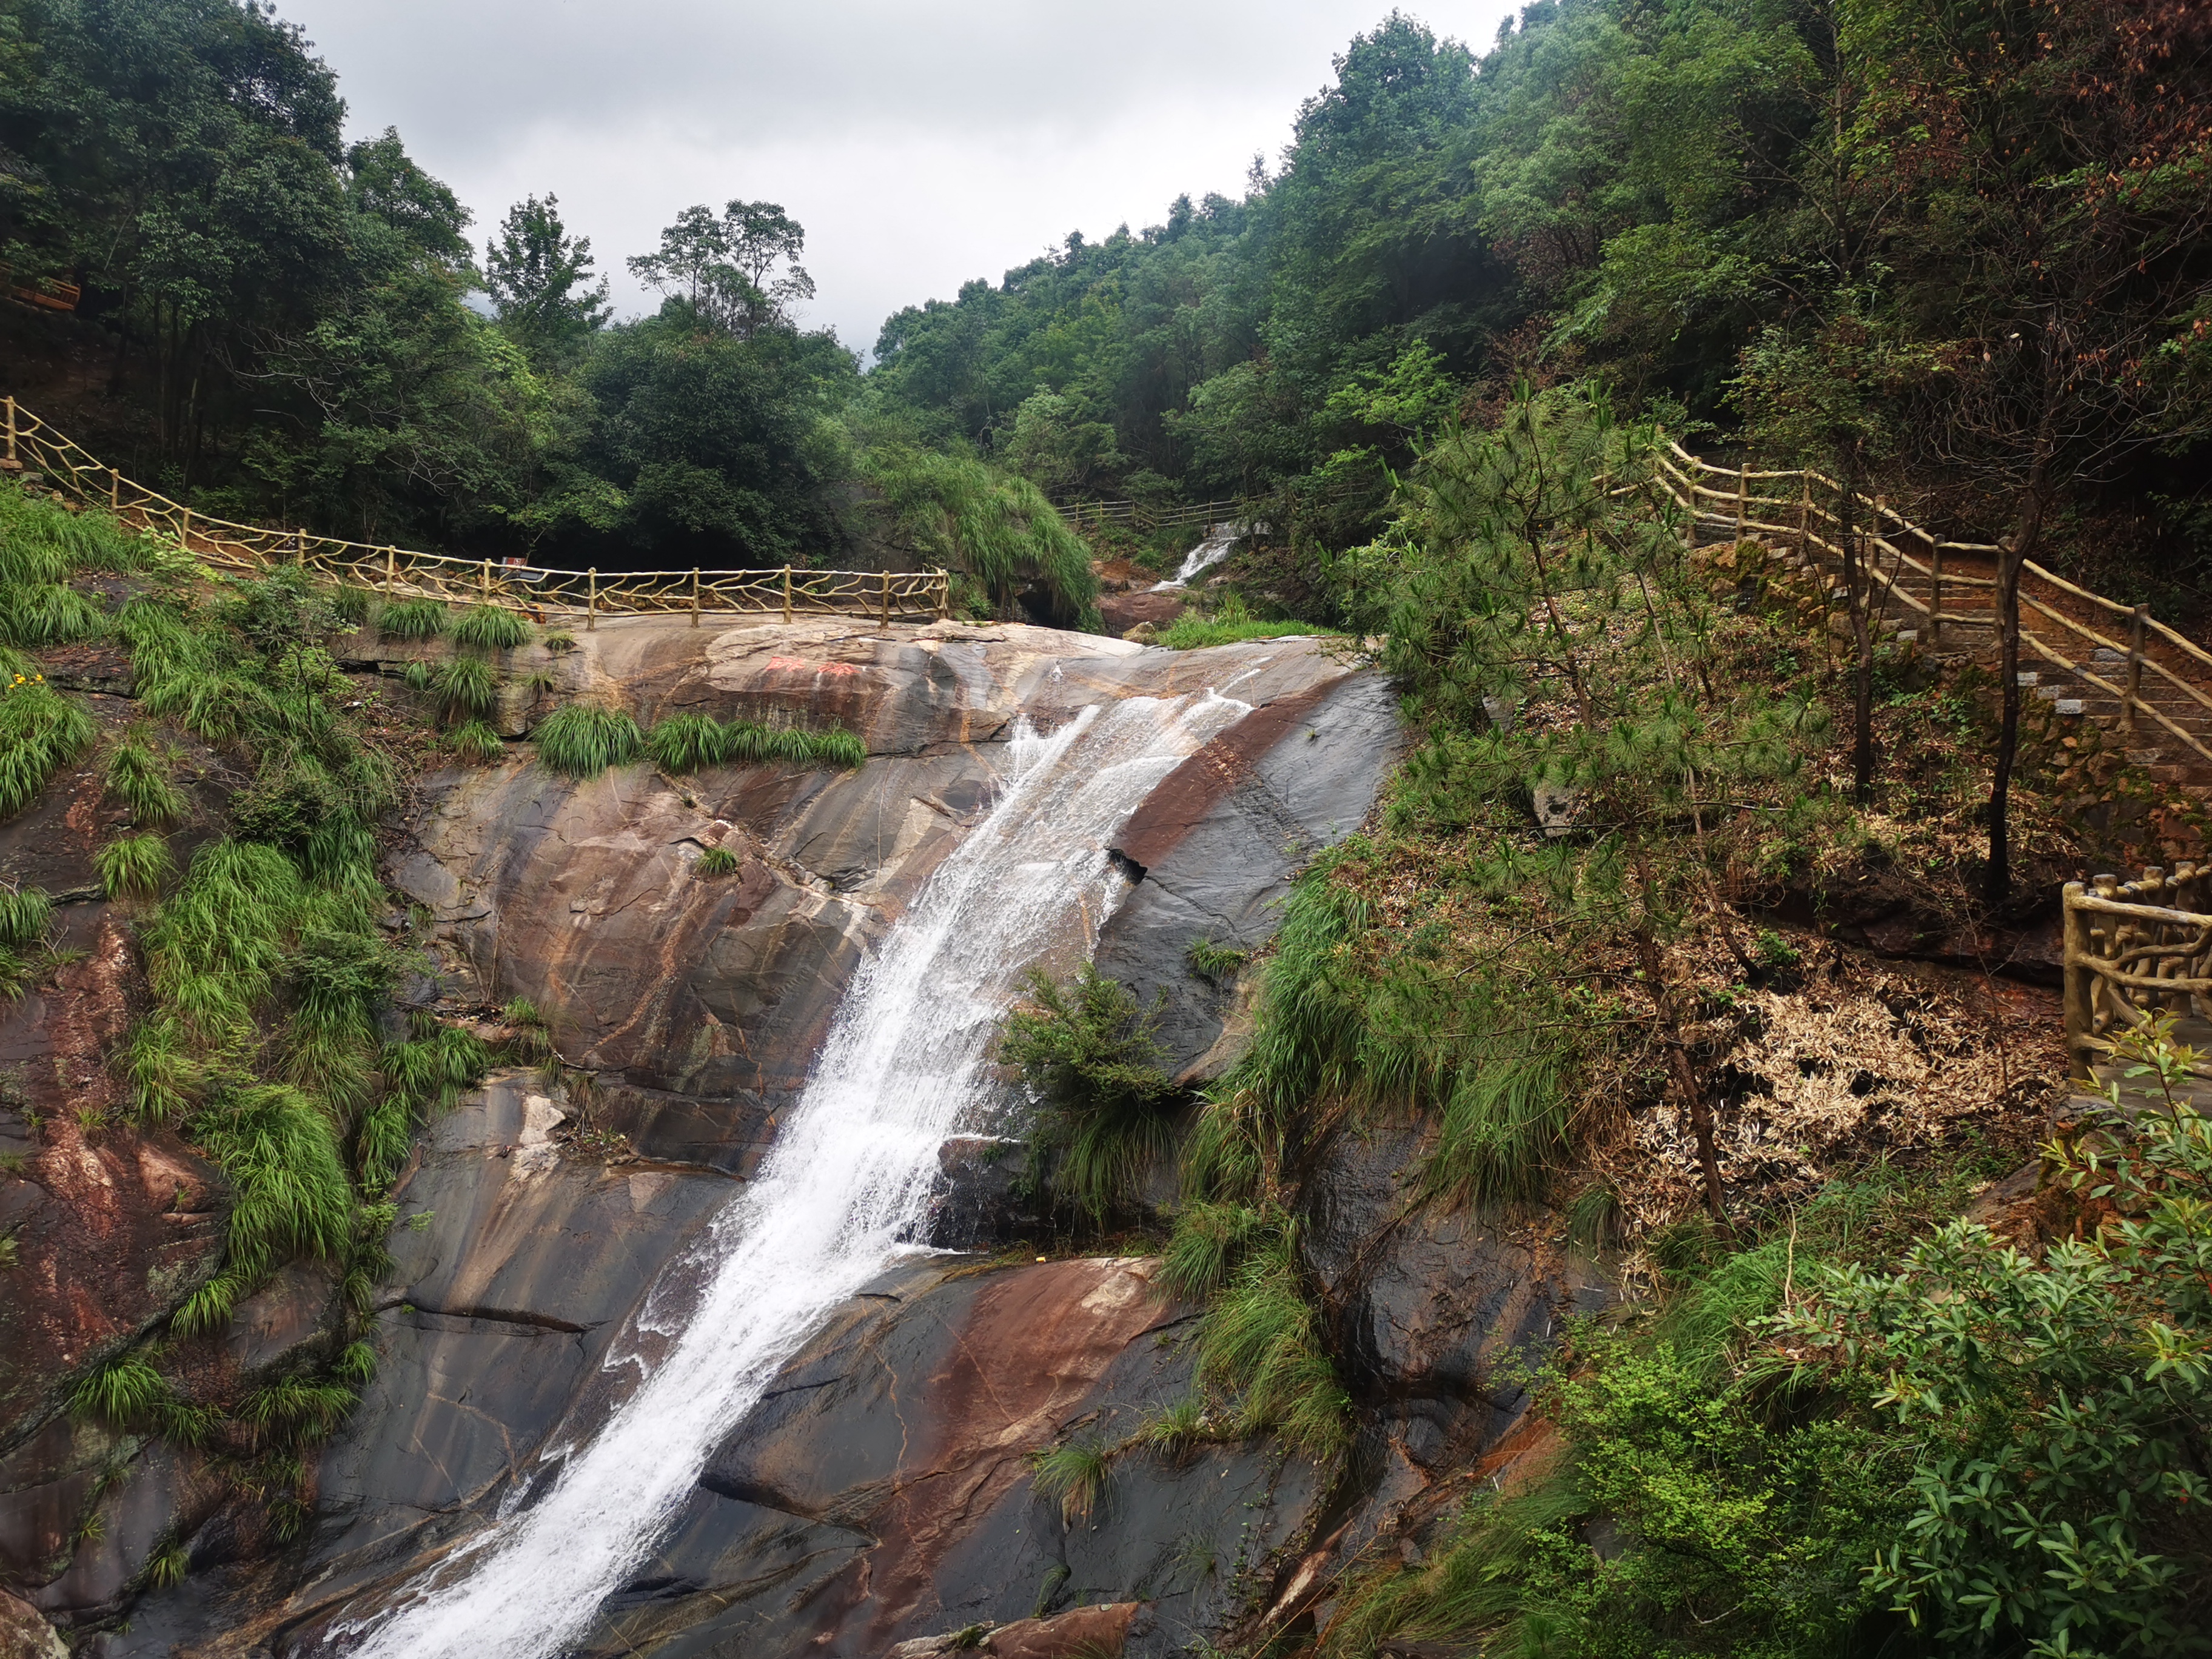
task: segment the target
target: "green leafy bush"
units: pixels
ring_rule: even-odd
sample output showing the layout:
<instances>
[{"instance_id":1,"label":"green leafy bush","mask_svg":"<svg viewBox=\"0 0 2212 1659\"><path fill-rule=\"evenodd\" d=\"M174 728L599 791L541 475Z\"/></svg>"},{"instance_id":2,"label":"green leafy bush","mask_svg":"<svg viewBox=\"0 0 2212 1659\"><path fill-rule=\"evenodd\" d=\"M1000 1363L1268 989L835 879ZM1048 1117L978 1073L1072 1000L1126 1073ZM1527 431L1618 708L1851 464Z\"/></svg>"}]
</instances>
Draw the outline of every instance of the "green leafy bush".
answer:
<instances>
[{"instance_id":1,"label":"green leafy bush","mask_svg":"<svg viewBox=\"0 0 2212 1659\"><path fill-rule=\"evenodd\" d=\"M529 623L510 610L494 605L480 605L471 608L452 624L452 636L458 645L475 649L489 650L514 649L528 644L532 636Z\"/></svg>"},{"instance_id":2,"label":"green leafy bush","mask_svg":"<svg viewBox=\"0 0 2212 1659\"><path fill-rule=\"evenodd\" d=\"M1133 1199L1151 1164L1170 1151L1179 1091L1160 1067L1161 1052L1151 1035L1151 1024L1125 988L1089 964L1064 988L1041 974L1030 975L1027 1001L1006 1016L997 1048L1000 1060L1018 1070L1040 1109L1031 1142L1034 1165L1047 1189L1097 1225Z\"/></svg>"},{"instance_id":3,"label":"green leafy bush","mask_svg":"<svg viewBox=\"0 0 2212 1659\"><path fill-rule=\"evenodd\" d=\"M429 598L404 600L385 607L378 619L378 632L386 640L422 641L437 637L447 631L450 619L446 605Z\"/></svg>"},{"instance_id":4,"label":"green leafy bush","mask_svg":"<svg viewBox=\"0 0 2212 1659\"><path fill-rule=\"evenodd\" d=\"M111 898L155 893L174 872L174 862L165 838L156 833L120 836L100 846L94 855L94 870L105 895Z\"/></svg>"},{"instance_id":5,"label":"green leafy bush","mask_svg":"<svg viewBox=\"0 0 2212 1659\"><path fill-rule=\"evenodd\" d=\"M626 764L636 759L643 749L643 738L635 720L626 712L589 704L571 704L556 710L531 732L541 763L552 771L573 778L590 778L612 767Z\"/></svg>"},{"instance_id":6,"label":"green leafy bush","mask_svg":"<svg viewBox=\"0 0 2212 1659\"><path fill-rule=\"evenodd\" d=\"M2212 1122L2179 1103L2169 1115L2150 1109L2129 1129L2049 1148L2062 1182L2115 1217L2089 1237L2052 1243L2039 1260L2004 1243L1977 1223L1954 1221L1911 1248L1894 1273L1835 1267L1809 1276L1809 1296L1775 1321L1772 1366L1855 1392L1915 1450L1902 1528L1875 1556L1869 1584L1953 1653L2155 1655L2204 1650L2203 1598L2212 1592L2207 1401L2212 1386ZM2172 1046L2156 1030L2136 1040L2147 1047Z\"/></svg>"}]
</instances>

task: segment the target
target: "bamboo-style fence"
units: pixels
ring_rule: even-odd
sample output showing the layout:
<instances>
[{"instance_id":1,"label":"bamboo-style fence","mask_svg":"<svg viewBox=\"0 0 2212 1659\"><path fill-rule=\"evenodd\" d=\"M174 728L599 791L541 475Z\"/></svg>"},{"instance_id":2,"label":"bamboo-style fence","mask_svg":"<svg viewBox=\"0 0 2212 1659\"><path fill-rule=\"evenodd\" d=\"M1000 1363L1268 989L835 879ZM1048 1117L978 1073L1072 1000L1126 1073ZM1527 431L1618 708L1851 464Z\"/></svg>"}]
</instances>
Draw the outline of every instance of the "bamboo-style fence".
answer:
<instances>
[{"instance_id":1,"label":"bamboo-style fence","mask_svg":"<svg viewBox=\"0 0 2212 1659\"><path fill-rule=\"evenodd\" d=\"M1097 501L1060 504L1058 510L1079 531L1086 525L1101 527L1109 524L1126 524L1141 531L1192 525L1206 526L1233 520L1243 515L1243 504L1232 499L1156 508L1139 502Z\"/></svg>"},{"instance_id":2,"label":"bamboo-style fence","mask_svg":"<svg viewBox=\"0 0 2212 1659\"><path fill-rule=\"evenodd\" d=\"M1787 538L1802 556L1844 560L1843 536L1855 537L1869 587L1883 595L1877 613L1891 601L1921 623L1932 647L1942 648L1947 633L1999 628L1996 578L1975 570L2006 552L2000 544L1947 540L1892 508L1883 496L1851 492L1856 511L1846 516L1844 486L1814 471L1715 466L1668 441L1656 454L1662 486L1688 512L1692 545L1705 533ZM2151 615L2148 606L2124 605L2068 581L2033 561L2024 561L2019 596L2023 651L2116 700L2121 732L2132 737L2147 720L2209 763L2212 746L2178 722L2146 692L2146 683L2177 696L2188 714L2212 715L2212 653Z\"/></svg>"},{"instance_id":3,"label":"bamboo-style fence","mask_svg":"<svg viewBox=\"0 0 2212 1659\"><path fill-rule=\"evenodd\" d=\"M538 567L516 560L470 559L320 536L312 532L244 525L204 514L129 479L8 397L0 400L4 422L0 472L33 468L48 485L86 504L101 506L133 527L171 541L210 568L253 574L279 565L301 565L333 581L373 589L390 599L422 599L497 606L543 620L579 621L590 630L602 617L689 614L695 626L708 616L779 617L787 623L799 615L832 614L890 622L944 619L951 610L948 572L848 572L795 568L722 571L580 572Z\"/></svg>"},{"instance_id":4,"label":"bamboo-style fence","mask_svg":"<svg viewBox=\"0 0 2212 1659\"><path fill-rule=\"evenodd\" d=\"M2212 1016L2212 866L2183 861L2169 874L2155 866L2131 882L2107 873L2063 886L2064 1018L2069 1060L2075 1077L2088 1078L2097 1060L2109 1052L2112 1036L2161 1012L2202 1018Z\"/></svg>"}]
</instances>

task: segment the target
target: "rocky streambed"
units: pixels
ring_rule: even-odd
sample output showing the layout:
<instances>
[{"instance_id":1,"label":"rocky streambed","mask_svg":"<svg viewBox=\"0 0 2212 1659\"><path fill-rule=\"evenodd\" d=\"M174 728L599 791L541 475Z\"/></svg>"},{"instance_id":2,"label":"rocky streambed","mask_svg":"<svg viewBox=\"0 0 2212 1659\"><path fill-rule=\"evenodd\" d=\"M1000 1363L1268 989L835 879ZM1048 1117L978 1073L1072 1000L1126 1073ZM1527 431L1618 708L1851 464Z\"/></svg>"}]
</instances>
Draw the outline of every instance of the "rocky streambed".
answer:
<instances>
[{"instance_id":1,"label":"rocky streambed","mask_svg":"<svg viewBox=\"0 0 2212 1659\"><path fill-rule=\"evenodd\" d=\"M1076 929L1045 965L1069 967L1085 951L1163 1012L1159 1035L1187 1081L1228 1064L1249 1018L1238 994L1191 970L1190 945L1261 945L1296 869L1366 817L1398 740L1389 689L1303 640L1175 653L1036 628L687 627L682 620L609 622L544 665L562 696L616 701L647 722L678 711L852 729L870 750L859 772L738 767L674 778L639 765L576 783L515 759L427 775L388 866L392 884L434 920L437 967L403 988L402 1002L450 1012L528 999L582 1086L503 1073L427 1130L398 1189L391 1274L376 1296L376 1380L320 1455L312 1525L285 1546L241 1530L191 1452L73 1423L52 1386L82 1354L166 1307L212 1238L210 1171L160 1137L41 1158L52 1263L9 1317L45 1373L17 1365L0 1470L0 1566L23 1614L102 1629L84 1650L112 1655L338 1653L432 1563L477 1545L616 1408L657 1340L639 1310L749 1181L800 1093L846 990L995 798L1016 733L1061 726L1091 706L1209 692L1242 705L1148 790L1109 848L1132 887L1100 927ZM1486 1359L1595 1292L1540 1246L1406 1208L1395 1180L1412 1146L1382 1131L1343 1148L1316 1194L1316 1254L1358 1366L1369 1425L1350 1468L1328 1476L1256 1443L1121 1459L1105 1504L1072 1518L1030 1493L1028 1453L1072 1434L1109 1442L1190 1387L1182 1309L1153 1292L1145 1259L1054 1260L979 1271L985 1252L1029 1230L988 1139L952 1141L923 1243L980 1252L909 1255L837 1309L709 1458L672 1525L605 1607L579 1653L873 1655L990 1623L996 1651L1167 1653L1235 1618L1301 1616L1330 1561L1381 1547L1399 1509L1500 1439L1518 1400L1490 1392ZM319 1266L301 1263L257 1295L222 1339L225 1364L273 1376L325 1340L337 1287ZM95 1044L71 1023L20 1006L0 1031L18 1054ZM69 1179L107 1193L98 1245L66 1238ZM105 939L116 921L92 900L73 907L72 932ZM174 1190L171 1214L120 1199L118 1181ZM183 1583L149 1588L147 1560L181 1545ZM502 723L517 733L538 714L511 690ZM396 655L362 648L354 666L396 671ZM708 848L733 855L731 873L699 875ZM116 963L108 1003L128 1000L128 961Z\"/></svg>"}]
</instances>

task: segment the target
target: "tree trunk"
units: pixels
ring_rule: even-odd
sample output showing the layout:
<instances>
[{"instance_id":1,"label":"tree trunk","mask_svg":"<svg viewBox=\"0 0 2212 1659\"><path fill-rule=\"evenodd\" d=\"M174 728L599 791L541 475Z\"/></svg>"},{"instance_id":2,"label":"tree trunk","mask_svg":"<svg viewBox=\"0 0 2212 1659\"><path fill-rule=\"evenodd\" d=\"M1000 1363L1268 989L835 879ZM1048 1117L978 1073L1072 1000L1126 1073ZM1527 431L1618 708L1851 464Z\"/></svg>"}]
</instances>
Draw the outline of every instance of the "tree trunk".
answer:
<instances>
[{"instance_id":1,"label":"tree trunk","mask_svg":"<svg viewBox=\"0 0 2212 1659\"><path fill-rule=\"evenodd\" d=\"M2032 481L2017 530L1999 555L1996 597L1999 615L2002 717L1990 795L1988 859L1984 897L1992 906L2004 904L2010 896L2008 789L2017 756L2022 702L2020 673L2021 628L2019 592L2022 567L2038 544L2043 511L2039 478Z\"/></svg>"}]
</instances>

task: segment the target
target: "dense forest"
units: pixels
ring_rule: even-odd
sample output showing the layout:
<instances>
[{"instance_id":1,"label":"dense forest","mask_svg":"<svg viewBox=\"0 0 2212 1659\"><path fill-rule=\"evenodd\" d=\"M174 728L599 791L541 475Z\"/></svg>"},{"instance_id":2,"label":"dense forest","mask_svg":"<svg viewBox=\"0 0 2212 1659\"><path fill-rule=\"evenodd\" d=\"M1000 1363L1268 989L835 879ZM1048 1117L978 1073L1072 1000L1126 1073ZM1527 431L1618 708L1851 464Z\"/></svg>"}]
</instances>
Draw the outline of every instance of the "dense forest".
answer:
<instances>
[{"instance_id":1,"label":"dense forest","mask_svg":"<svg viewBox=\"0 0 2212 1659\"><path fill-rule=\"evenodd\" d=\"M1482 56L1399 13L1350 44L1274 167L1256 157L1243 198L1177 199L1162 224L1087 241L890 318L866 374L849 344L799 325L805 229L773 203L690 207L629 266L665 296L654 315L612 322L593 248L564 227L555 192L515 204L478 248L466 212L392 132L347 143L337 75L275 11L224 0L12 0L0 13L0 252L20 289L60 279L82 290L73 315L8 310L18 389L66 417L98 451L209 510L358 535L629 568L933 556L975 568L1003 599L1014 567L1055 569L1079 605L1078 561L1036 498L1265 499L1282 549L1267 601L1322 618L1333 610L1325 569L1387 521L1395 476L1440 432L1495 408L1515 384L1593 375L1680 431L1813 459L1926 497L1931 515L2093 568L2108 586L2172 600L2212 556L2212 507L2200 483L2209 366L2206 25L2194 5L1935 0L1551 0L1528 7Z\"/></svg>"}]
</instances>

